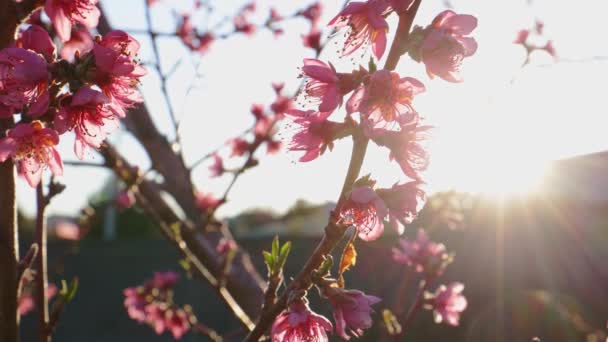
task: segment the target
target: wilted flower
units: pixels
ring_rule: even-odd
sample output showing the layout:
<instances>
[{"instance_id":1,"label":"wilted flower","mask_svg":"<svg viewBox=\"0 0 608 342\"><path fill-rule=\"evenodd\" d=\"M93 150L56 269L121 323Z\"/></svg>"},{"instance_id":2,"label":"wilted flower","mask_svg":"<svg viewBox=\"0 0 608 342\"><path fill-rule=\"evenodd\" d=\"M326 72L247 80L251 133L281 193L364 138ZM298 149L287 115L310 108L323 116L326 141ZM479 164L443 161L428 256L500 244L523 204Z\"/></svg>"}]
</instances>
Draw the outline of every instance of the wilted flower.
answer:
<instances>
[{"instance_id":1,"label":"wilted flower","mask_svg":"<svg viewBox=\"0 0 608 342\"><path fill-rule=\"evenodd\" d=\"M328 342L327 331L332 332L333 328L331 322L324 317L311 311L306 302L299 300L290 304L287 310L283 311L275 320L272 326L271 333L272 342Z\"/></svg>"},{"instance_id":2,"label":"wilted flower","mask_svg":"<svg viewBox=\"0 0 608 342\"><path fill-rule=\"evenodd\" d=\"M9 130L6 137L0 140L0 163L6 161L9 157L13 158L19 173L25 177L31 187L36 187L40 182L43 170L48 166L54 174L59 176L63 174L63 164L60 156L55 147L59 142L59 138L58 133L54 130L49 128L45 128L40 121L35 121L31 123L21 123L16 125L13 129Z\"/></svg>"},{"instance_id":3,"label":"wilted flower","mask_svg":"<svg viewBox=\"0 0 608 342\"><path fill-rule=\"evenodd\" d=\"M436 290L435 294L425 293L426 301L426 307L433 310L434 319L436 323L440 323L444 322L449 325L454 326L459 326L460 314L467 308L467 299L461 294L464 288L464 284L455 282L448 285L449 286L442 285Z\"/></svg>"}]
</instances>

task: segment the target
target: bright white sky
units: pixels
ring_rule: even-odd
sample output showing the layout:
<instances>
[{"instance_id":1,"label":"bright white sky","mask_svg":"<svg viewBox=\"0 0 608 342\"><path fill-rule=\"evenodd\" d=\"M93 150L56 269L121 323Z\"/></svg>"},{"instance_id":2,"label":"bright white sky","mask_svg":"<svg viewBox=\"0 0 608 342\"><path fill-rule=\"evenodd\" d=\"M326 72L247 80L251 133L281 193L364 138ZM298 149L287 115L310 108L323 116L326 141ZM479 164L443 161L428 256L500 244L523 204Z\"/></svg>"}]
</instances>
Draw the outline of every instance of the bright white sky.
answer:
<instances>
[{"instance_id":1,"label":"bright white sky","mask_svg":"<svg viewBox=\"0 0 608 342\"><path fill-rule=\"evenodd\" d=\"M535 16L544 20L547 37L553 38L558 54L565 60L586 60L594 56L608 56L607 31L602 25L608 4L605 0L580 0L575 2L538 0L529 8L526 0L452 0L456 12L477 15L480 24L474 34L480 46L475 56L465 61L464 84L449 84L439 79L431 81L425 76L423 66L404 58L397 69L401 74L417 77L427 85L427 93L418 97L413 105L437 127L432 145L432 163L427 179L431 190L451 189L492 192L527 188L541 173L549 160L607 149L608 143L606 132L605 79L608 74L608 61L576 63L566 61L553 65L550 57L539 53L522 73L518 69L524 58L523 48L511 44L518 29L533 26ZM286 81L288 89L293 90L299 85L297 68L304 58L314 54L301 46L300 35L308 31L308 23L298 19L285 24L286 34L275 40L270 32L260 32L252 39L240 36L217 42L203 58L200 71L205 75L185 103L182 96L195 71L184 62L169 85L183 119L182 139L187 161L192 162L251 125L250 105L255 102L270 103L273 97L270 81ZM351 141L337 142L335 151L307 164L296 163L297 156L285 153L263 158L260 166L242 176L220 214L231 215L250 207L265 207L283 211L300 198L319 203L336 199L347 167ZM69 188L52 203L50 212L74 215L111 175L103 169L66 167L64 181ZM144 29L143 1L101 0L109 10L113 24L122 29ZM386 151L371 148L363 172L372 172L382 186L406 179L393 163L388 163ZM170 134L170 120L160 97L157 77L152 73L143 80L145 95L162 130ZM209 179L206 164L193 172L198 189L221 193L229 178ZM149 166L142 152L128 135L122 134L112 139L125 153L145 169ZM281 13L293 13L305 1L260 0L257 5L260 18L266 17L269 5L275 5ZM164 67L168 69L186 52L178 41L161 41ZM440 1L423 1L416 23L425 26L443 8ZM154 11L156 30L169 32L175 27L162 4ZM19 182L20 204L28 214L35 210L33 193L23 180ZM324 22L328 22L341 6L343 0L325 0ZM243 1L217 0L217 10L229 16ZM72 137L67 137L61 145L62 154L72 159ZM150 42L142 38L142 60L151 59ZM335 61L334 53L328 52L326 58Z\"/></svg>"}]
</instances>

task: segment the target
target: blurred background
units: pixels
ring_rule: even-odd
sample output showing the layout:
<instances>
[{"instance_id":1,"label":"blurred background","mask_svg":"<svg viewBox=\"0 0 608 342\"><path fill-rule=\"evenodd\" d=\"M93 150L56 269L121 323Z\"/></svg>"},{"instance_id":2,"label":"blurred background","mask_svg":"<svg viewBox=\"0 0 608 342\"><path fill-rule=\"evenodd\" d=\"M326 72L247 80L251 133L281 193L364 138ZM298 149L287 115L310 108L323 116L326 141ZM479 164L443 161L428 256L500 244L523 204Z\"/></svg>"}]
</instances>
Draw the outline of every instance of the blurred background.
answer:
<instances>
[{"instance_id":1,"label":"blurred background","mask_svg":"<svg viewBox=\"0 0 608 342\"><path fill-rule=\"evenodd\" d=\"M430 312L424 311L416 319L405 341L531 341L535 336L544 341L604 341L606 337L608 270L604 265L608 252L608 151L606 135L605 77L608 73L608 44L603 43L608 31L600 26L608 6L604 0L558 1L544 0L522 1L453 0L449 2L423 1L415 24L426 25L444 8L477 16L479 25L473 34L479 43L478 53L464 62L464 84L451 84L426 78L423 66L403 58L396 71L423 80L428 91L416 99L416 107L436 128L431 147L432 158L428 178L429 200L419 219L405 233L414 237L417 227L424 227L435 241L442 241L456 256L442 282L463 281L469 305L458 328L435 325ZM137 208L121 209L114 200L122 188L109 170L94 166L68 167L62 180L68 187L50 206L50 279L55 283L78 276L81 286L74 301L70 303L57 329L55 341L172 341L168 334L157 336L152 330L129 319L123 306L123 288L140 284L156 271L173 270L183 274L176 296L179 302L191 304L200 320L226 334L239 328L213 291L181 270L178 253L164 240L151 220ZM249 109L253 103L270 103L275 96L270 82L285 82L287 91L296 92L301 83L297 76L303 58L314 57L314 51L303 46L301 37L310 28L302 17L282 21L283 35L277 36L268 30L218 40L203 56L195 55L173 36L181 16L192 8L192 1L161 0L151 8L152 28L146 23L144 1L100 0L111 26L131 32L142 44L142 63L155 63L148 30L168 34L157 38L161 53L159 63L163 72L172 71L167 83L169 104L161 93L161 75L152 69L142 82L142 90L158 128L170 139L176 138L168 112L173 105L182 124L178 133L188 166L252 125ZM310 163L297 163L298 156L286 151L261 157L259 166L242 175L226 205L219 211L237 240L249 251L259 270L264 270L261 254L276 234L295 244L286 268L286 278L295 275L319 240L346 170L350 141L339 141L333 151ZM404 267L392 262L390 252L398 237L389 235L377 241L359 245L358 265L346 278L366 293L383 296L376 318L395 299L385 295L394 292L404 273ZM378 179L380 186L389 186L401 180L401 170L387 162L387 152L372 148L362 170ZM534 51L526 65L526 50L513 42L520 30L533 28L541 20L544 25L539 47L551 39L558 58L544 51ZM206 1L213 6L212 14L191 18L202 28L214 28L247 4L244 0ZM35 209L33 193L22 181L19 190L23 251L29 247ZM126 131L113 137L113 143L143 171L151 167L142 148ZM288 16L311 3L260 0L251 21L263 23L271 7ZM198 190L220 194L230 181L229 177L211 178L206 162L192 172ZM345 4L343 0L326 0L323 4L322 26ZM24 316L23 341L34 340L34 317ZM319 58L337 62L336 53L328 47ZM314 310L329 314L327 305L313 300ZM354 66L351 62L335 63L338 70L348 71ZM363 340L378 341L379 331L372 329ZM72 141L61 147L63 155L71 155ZM95 163L102 158L93 154L87 157ZM323 41L336 40L325 31ZM202 340L188 335L183 341ZM394 29L395 17L388 20Z\"/></svg>"}]
</instances>

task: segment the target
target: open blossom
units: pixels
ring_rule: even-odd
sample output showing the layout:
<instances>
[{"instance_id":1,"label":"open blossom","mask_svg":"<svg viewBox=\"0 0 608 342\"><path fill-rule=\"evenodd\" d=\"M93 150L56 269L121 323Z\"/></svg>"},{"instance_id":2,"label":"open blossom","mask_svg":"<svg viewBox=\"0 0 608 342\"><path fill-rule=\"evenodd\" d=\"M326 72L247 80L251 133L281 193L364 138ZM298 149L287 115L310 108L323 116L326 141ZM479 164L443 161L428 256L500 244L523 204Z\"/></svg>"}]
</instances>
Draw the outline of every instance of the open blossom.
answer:
<instances>
[{"instance_id":1,"label":"open blossom","mask_svg":"<svg viewBox=\"0 0 608 342\"><path fill-rule=\"evenodd\" d=\"M333 328L331 322L326 318L311 311L306 302L300 300L290 304L287 310L283 311L275 320L272 326L271 333L272 342L328 342L327 331L332 332Z\"/></svg>"},{"instance_id":2,"label":"open blossom","mask_svg":"<svg viewBox=\"0 0 608 342\"><path fill-rule=\"evenodd\" d=\"M96 6L98 0L46 0L44 9L46 13L51 20L59 38L64 42L69 40L71 36L71 31L72 25L79 23L88 28L93 28L97 26L99 21L100 13L99 9Z\"/></svg>"},{"instance_id":3,"label":"open blossom","mask_svg":"<svg viewBox=\"0 0 608 342\"><path fill-rule=\"evenodd\" d=\"M18 168L19 173L25 177L31 187L35 187L39 184L41 179L43 170L48 166L54 174L59 176L63 174L63 164L60 156L55 147L59 142L59 138L58 134L54 129L46 128L38 120L31 123L21 123L17 125L13 129L9 130L6 137L0 140L0 163L5 161L11 156Z\"/></svg>"},{"instance_id":4,"label":"open blossom","mask_svg":"<svg viewBox=\"0 0 608 342\"><path fill-rule=\"evenodd\" d=\"M414 181L403 184L396 184L387 189L380 189L376 190L377 194L381 197L388 208L389 212L389 224L400 234L402 234L404 230L403 224L408 224L412 222L422 208L426 199L426 193L420 188L421 182L419 181Z\"/></svg>"},{"instance_id":5,"label":"open blossom","mask_svg":"<svg viewBox=\"0 0 608 342\"><path fill-rule=\"evenodd\" d=\"M413 122L417 121L418 115L412 106L414 96L425 91L424 85L419 81L414 78L408 77L400 78L398 73L385 70L378 70L367 79L364 86L362 86L355 91L349 99L347 103L347 112L352 113L357 112L361 113L363 124L372 129L391 129L395 130L395 126L400 127L409 125Z\"/></svg>"},{"instance_id":6,"label":"open blossom","mask_svg":"<svg viewBox=\"0 0 608 342\"><path fill-rule=\"evenodd\" d=\"M460 314L467 308L467 299L461 294L464 289L464 284L455 282L448 285L449 286L442 285L436 290L435 294L426 294L427 303L426 307L433 310L434 319L436 323L440 323L444 322L449 325L454 326L458 326L460 318Z\"/></svg>"},{"instance_id":7,"label":"open blossom","mask_svg":"<svg viewBox=\"0 0 608 342\"><path fill-rule=\"evenodd\" d=\"M342 95L339 90L338 85L339 79L333 67L317 59L308 58L304 60L304 65L302 68L303 75L307 77L306 83L304 87L304 97L308 100L315 103L319 103L318 111L323 112L331 112L342 104Z\"/></svg>"},{"instance_id":8,"label":"open blossom","mask_svg":"<svg viewBox=\"0 0 608 342\"><path fill-rule=\"evenodd\" d=\"M81 87L69 100L67 105L61 108L54 120L54 127L61 133L71 130L75 132L76 138L74 149L76 155L79 159L83 159L85 151L88 147L99 148L101 144L113 131L117 129L119 124L117 118L109 105L109 99L102 93L89 87Z\"/></svg>"},{"instance_id":9,"label":"open blossom","mask_svg":"<svg viewBox=\"0 0 608 342\"><path fill-rule=\"evenodd\" d=\"M46 30L40 26L36 25L32 25L21 33L19 38L16 43L17 46L26 49L32 50L43 55L48 61L52 61L55 57L56 48L50 36Z\"/></svg>"},{"instance_id":10,"label":"open blossom","mask_svg":"<svg viewBox=\"0 0 608 342\"><path fill-rule=\"evenodd\" d=\"M96 82L111 102L111 107L120 118L126 116L126 110L133 107L137 104L143 102L143 98L137 89L139 82L139 78L145 75L146 71L135 59L140 47L138 42L124 31L114 30L105 35L102 39L97 41L94 46L93 51L97 68Z\"/></svg>"},{"instance_id":11,"label":"open blossom","mask_svg":"<svg viewBox=\"0 0 608 342\"><path fill-rule=\"evenodd\" d=\"M5 117L9 117L14 114L25 110L28 115L35 117L43 114L47 111L49 103L49 94L47 89L49 74L47 68L47 63L43 57L32 51L21 48L5 48L0 51L0 118Z\"/></svg>"},{"instance_id":12,"label":"open blossom","mask_svg":"<svg viewBox=\"0 0 608 342\"><path fill-rule=\"evenodd\" d=\"M328 24L338 29L345 29L346 40L343 48L341 52L341 56L348 56L363 47L366 47L371 44L373 54L378 58L381 58L386 48L388 25L383 16L390 9L384 0L370 0L366 2L351 2L334 18Z\"/></svg>"},{"instance_id":13,"label":"open blossom","mask_svg":"<svg viewBox=\"0 0 608 342\"><path fill-rule=\"evenodd\" d=\"M389 214L385 204L372 188L365 186L363 187L355 187L346 201L340 208L340 222L345 224L354 225L357 229L359 237L365 241L373 241L380 237L384 230L383 219Z\"/></svg>"},{"instance_id":14,"label":"open blossom","mask_svg":"<svg viewBox=\"0 0 608 342\"><path fill-rule=\"evenodd\" d=\"M420 273L423 272L430 276L436 276L441 274L444 269L443 265L448 255L444 244L434 242L429 239L427 234L423 229L419 229L417 235L416 240L400 239L398 248L392 248L393 260L398 263L414 267L415 271Z\"/></svg>"},{"instance_id":15,"label":"open blossom","mask_svg":"<svg viewBox=\"0 0 608 342\"><path fill-rule=\"evenodd\" d=\"M373 323L371 315L374 311L371 306L381 301L378 297L369 295L357 290L347 290L339 288L329 288L324 295L326 296L332 305L334 314L333 314L336 325L336 333L346 340L349 340L351 336L357 337L361 337L364 329L369 329Z\"/></svg>"},{"instance_id":16,"label":"open blossom","mask_svg":"<svg viewBox=\"0 0 608 342\"><path fill-rule=\"evenodd\" d=\"M421 180L422 172L428 168L429 162L429 155L424 143L427 139L431 126L410 126L399 132L393 131L380 130L376 131L372 137L373 141L378 145L387 147L390 151L389 156L390 160L396 160L404 173L409 177L416 180Z\"/></svg>"},{"instance_id":17,"label":"open blossom","mask_svg":"<svg viewBox=\"0 0 608 342\"><path fill-rule=\"evenodd\" d=\"M287 147L289 151L301 151L305 152L303 156L299 158L299 161L306 162L314 160L328 147L332 147L332 142L344 133L349 128L344 124L326 120L330 113L323 113L312 111L291 110L285 114L292 119L293 128L295 132L292 137Z\"/></svg>"},{"instance_id":18,"label":"open blossom","mask_svg":"<svg viewBox=\"0 0 608 342\"><path fill-rule=\"evenodd\" d=\"M477 20L474 16L457 14L450 10L446 10L438 15L427 29L428 31L421 46L420 55L426 67L427 74L432 78L436 75L445 80L451 82L460 82L463 80L460 74L460 69L463 59L472 55L477 51L477 43L474 38L464 36L470 34L477 26Z\"/></svg>"},{"instance_id":19,"label":"open blossom","mask_svg":"<svg viewBox=\"0 0 608 342\"><path fill-rule=\"evenodd\" d=\"M78 27L73 29L70 39L64 43L60 51L60 55L62 59L69 61L74 61L77 50L81 56L82 55L92 50L94 46L94 40L88 29L84 27Z\"/></svg>"}]
</instances>

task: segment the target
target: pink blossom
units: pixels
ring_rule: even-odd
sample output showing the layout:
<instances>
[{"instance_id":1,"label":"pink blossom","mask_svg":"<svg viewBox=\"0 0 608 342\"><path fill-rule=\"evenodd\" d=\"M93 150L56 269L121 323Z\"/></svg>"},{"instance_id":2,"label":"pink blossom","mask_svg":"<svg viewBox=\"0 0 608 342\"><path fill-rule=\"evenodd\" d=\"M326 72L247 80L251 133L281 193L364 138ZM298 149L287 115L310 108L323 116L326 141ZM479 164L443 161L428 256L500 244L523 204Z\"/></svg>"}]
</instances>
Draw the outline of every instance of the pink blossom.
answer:
<instances>
[{"instance_id":1,"label":"pink blossom","mask_svg":"<svg viewBox=\"0 0 608 342\"><path fill-rule=\"evenodd\" d=\"M29 116L36 117L42 115L47 111L49 103L49 94L47 89L49 74L47 70L47 63L42 56L32 51L21 48L5 48L0 51L0 118L5 117L9 117L14 114L21 111L26 111Z\"/></svg>"},{"instance_id":2,"label":"pink blossom","mask_svg":"<svg viewBox=\"0 0 608 342\"><path fill-rule=\"evenodd\" d=\"M139 51L140 45L138 41L123 31L115 30L106 34L102 39L97 41L93 50L97 67L104 72L117 76L123 76L127 75L140 74L144 73L143 69L134 59Z\"/></svg>"},{"instance_id":3,"label":"pink blossom","mask_svg":"<svg viewBox=\"0 0 608 342\"><path fill-rule=\"evenodd\" d=\"M154 289L159 289L164 291L168 290L172 288L176 285L179 280L179 274L171 271L165 272L155 272L153 278L146 283L146 287L151 289L156 288Z\"/></svg>"},{"instance_id":4,"label":"pink blossom","mask_svg":"<svg viewBox=\"0 0 608 342\"><path fill-rule=\"evenodd\" d=\"M269 138L266 142L266 150L268 154L273 154L278 153L281 149L282 145L281 141L270 139Z\"/></svg>"},{"instance_id":5,"label":"pink blossom","mask_svg":"<svg viewBox=\"0 0 608 342\"><path fill-rule=\"evenodd\" d=\"M321 33L322 32L317 29L311 29L311 31L305 35L302 35L302 39L303 43L304 46L318 51L321 47Z\"/></svg>"},{"instance_id":6,"label":"pink blossom","mask_svg":"<svg viewBox=\"0 0 608 342\"><path fill-rule=\"evenodd\" d=\"M467 308L467 299L461 294L464 288L464 284L455 282L448 285L449 286L442 285L437 289L434 295L427 294L427 307L433 309L434 321L437 323L447 322L445 323L452 326L459 326L460 314Z\"/></svg>"},{"instance_id":7,"label":"pink blossom","mask_svg":"<svg viewBox=\"0 0 608 342\"><path fill-rule=\"evenodd\" d=\"M340 208L340 222L344 224L354 225L357 229L360 238L365 241L372 241L378 239L383 232L384 228L383 219L389 214L385 204L372 188L366 186L364 187L355 187L351 192L347 200Z\"/></svg>"},{"instance_id":8,"label":"pink blossom","mask_svg":"<svg viewBox=\"0 0 608 342\"><path fill-rule=\"evenodd\" d=\"M130 318L139 322L144 322L146 318L145 308L148 303L146 298L147 296L143 287L131 287L123 290L123 295L125 296L124 305Z\"/></svg>"},{"instance_id":9,"label":"pink blossom","mask_svg":"<svg viewBox=\"0 0 608 342\"><path fill-rule=\"evenodd\" d=\"M135 204L136 200L135 196L133 192L127 189L126 189L122 191L116 196L116 201L119 207L126 209L130 208Z\"/></svg>"},{"instance_id":10,"label":"pink blossom","mask_svg":"<svg viewBox=\"0 0 608 342\"><path fill-rule=\"evenodd\" d=\"M250 143L247 141L241 138L235 138L231 140L230 139L231 150L232 148L231 156L242 156L249 151L250 147Z\"/></svg>"},{"instance_id":11,"label":"pink blossom","mask_svg":"<svg viewBox=\"0 0 608 342\"><path fill-rule=\"evenodd\" d=\"M171 310L167 312L165 320L166 328L171 332L172 336L176 339L181 339L190 329L189 315L185 311L181 309Z\"/></svg>"},{"instance_id":12,"label":"pink blossom","mask_svg":"<svg viewBox=\"0 0 608 342\"><path fill-rule=\"evenodd\" d=\"M224 202L220 199L216 198L213 194L209 193L198 192L196 195L196 204L199 209L204 210L212 210L216 208L221 204Z\"/></svg>"},{"instance_id":13,"label":"pink blossom","mask_svg":"<svg viewBox=\"0 0 608 342\"><path fill-rule=\"evenodd\" d=\"M277 115L280 116L284 114L286 112L294 107L294 103L292 98L287 96L279 95L271 105L270 107L273 112Z\"/></svg>"},{"instance_id":14,"label":"pink blossom","mask_svg":"<svg viewBox=\"0 0 608 342\"><path fill-rule=\"evenodd\" d=\"M237 249L237 245L235 241L231 239L227 238L221 238L219 242L216 247L216 251L221 254L225 254L230 251L235 250Z\"/></svg>"},{"instance_id":15,"label":"pink blossom","mask_svg":"<svg viewBox=\"0 0 608 342\"><path fill-rule=\"evenodd\" d=\"M93 28L97 26L99 21L100 12L96 5L99 0L46 0L44 10L51 20L59 38L64 42L69 40L71 36L71 31L72 25L79 23L88 28Z\"/></svg>"},{"instance_id":16,"label":"pink blossom","mask_svg":"<svg viewBox=\"0 0 608 342\"><path fill-rule=\"evenodd\" d=\"M414 267L417 273L425 272L428 276L433 277L440 275L444 271L443 262L447 257L447 253L445 245L431 241L426 233L423 229L419 229L417 235L416 240L400 239L398 248L392 248L393 260L398 263Z\"/></svg>"},{"instance_id":17,"label":"pink blossom","mask_svg":"<svg viewBox=\"0 0 608 342\"><path fill-rule=\"evenodd\" d=\"M64 43L60 51L60 56L64 59L70 61L74 61L77 51L80 56L92 50L94 46L94 41L92 36L87 28L81 27L73 28L72 32L71 37L68 41Z\"/></svg>"},{"instance_id":18,"label":"pink blossom","mask_svg":"<svg viewBox=\"0 0 608 342\"><path fill-rule=\"evenodd\" d=\"M398 233L402 234L404 230L403 224L409 224L414 220L418 213L422 208L426 199L426 194L419 186L423 183L419 181L414 181L402 184L394 184L391 188L385 189L380 189L376 190L377 194L381 197L388 208L389 212L389 222Z\"/></svg>"},{"instance_id":19,"label":"pink blossom","mask_svg":"<svg viewBox=\"0 0 608 342\"><path fill-rule=\"evenodd\" d=\"M315 159L324 152L327 147L331 148L333 141L343 132L347 129L345 124L330 121L326 118L332 113L323 113L312 111L291 110L285 114L291 118L295 133L293 134L287 147L291 151L305 151L304 155L298 160L302 162L307 162Z\"/></svg>"},{"instance_id":20,"label":"pink blossom","mask_svg":"<svg viewBox=\"0 0 608 342\"><path fill-rule=\"evenodd\" d=\"M530 34L530 31L526 29L523 29L518 32L516 37L513 43L515 44L526 45L527 40Z\"/></svg>"},{"instance_id":21,"label":"pink blossom","mask_svg":"<svg viewBox=\"0 0 608 342\"><path fill-rule=\"evenodd\" d=\"M422 44L420 52L422 60L426 66L427 73L432 79L435 75L445 80L451 82L460 82L463 80L460 74L460 69L462 62L465 57L469 57L475 53L477 49L477 43L474 38L464 36L470 34L477 26L477 20L474 16L457 14L450 10L446 10L438 15L427 29L428 31Z\"/></svg>"},{"instance_id":22,"label":"pink blossom","mask_svg":"<svg viewBox=\"0 0 608 342\"><path fill-rule=\"evenodd\" d=\"M319 112L333 112L342 102L342 95L339 90L338 85L339 79L333 67L317 59L308 58L304 60L304 65L302 68L303 75L307 77L306 83L304 87L304 96L308 101L319 104Z\"/></svg>"},{"instance_id":23,"label":"pink blossom","mask_svg":"<svg viewBox=\"0 0 608 342\"><path fill-rule=\"evenodd\" d=\"M143 102L143 99L136 87L139 82L139 78L145 75L146 71L135 59L140 47L139 43L133 37L122 31L115 30L108 33L100 40L95 43L93 51L97 68L96 82L110 101L111 108L118 116L122 118L126 116L126 110L133 107L137 104Z\"/></svg>"},{"instance_id":24,"label":"pink blossom","mask_svg":"<svg viewBox=\"0 0 608 342\"><path fill-rule=\"evenodd\" d=\"M408 77L400 78L398 73L385 70L379 70L374 73L365 81L365 85L357 89L348 100L347 105L347 113L361 112L362 122L367 126L373 129L394 129L394 125L398 123L398 127L409 125L413 122L417 121L418 115L412 106L412 102L415 96L425 91L425 87L421 82L414 78Z\"/></svg>"},{"instance_id":25,"label":"pink blossom","mask_svg":"<svg viewBox=\"0 0 608 342\"><path fill-rule=\"evenodd\" d=\"M200 54L204 54L208 51L212 44L215 40L215 36L211 32L207 32L203 34L198 36L197 35L198 41L198 46L197 46L193 49Z\"/></svg>"},{"instance_id":26,"label":"pink blossom","mask_svg":"<svg viewBox=\"0 0 608 342\"><path fill-rule=\"evenodd\" d=\"M554 46L552 41L547 41L547 42L543 48L541 49L547 52L550 55L555 58L557 58L557 53Z\"/></svg>"},{"instance_id":27,"label":"pink blossom","mask_svg":"<svg viewBox=\"0 0 608 342\"><path fill-rule=\"evenodd\" d=\"M250 111L253 115L257 122L258 119L259 120L264 117L264 106L260 104L253 104L251 107Z\"/></svg>"},{"instance_id":28,"label":"pink blossom","mask_svg":"<svg viewBox=\"0 0 608 342\"><path fill-rule=\"evenodd\" d=\"M37 25L31 25L29 28L22 32L17 42L17 46L26 49L31 50L43 55L48 61L54 60L56 48L50 36L47 31L43 28Z\"/></svg>"},{"instance_id":29,"label":"pink blossom","mask_svg":"<svg viewBox=\"0 0 608 342\"><path fill-rule=\"evenodd\" d=\"M88 147L99 148L101 144L112 132L118 128L119 123L114 111L109 107L109 100L105 95L98 91L88 87L81 87L69 100L67 105L61 108L54 120L55 127L61 134L69 130L73 130L76 136L74 148L75 154L79 159L83 159L85 151Z\"/></svg>"},{"instance_id":30,"label":"pink blossom","mask_svg":"<svg viewBox=\"0 0 608 342\"><path fill-rule=\"evenodd\" d=\"M212 156L213 160L213 164L209 167L209 169L211 173L211 177L218 177L222 175L225 171L223 161L220 156L216 153L215 152Z\"/></svg>"},{"instance_id":31,"label":"pink blossom","mask_svg":"<svg viewBox=\"0 0 608 342\"><path fill-rule=\"evenodd\" d=\"M427 140L431 126L410 126L399 132L382 130L375 131L372 137L373 141L378 145L387 147L390 151L389 158L397 161L405 175L416 180L421 180L422 172L428 168L429 162L429 155L427 150L423 143Z\"/></svg>"},{"instance_id":32,"label":"pink blossom","mask_svg":"<svg viewBox=\"0 0 608 342\"><path fill-rule=\"evenodd\" d=\"M275 320L271 329L271 336L272 342L329 342L326 330L332 333L333 329L331 322L324 317L311 311L308 304L302 301L297 301L290 304L288 309L282 312Z\"/></svg>"},{"instance_id":33,"label":"pink blossom","mask_svg":"<svg viewBox=\"0 0 608 342\"><path fill-rule=\"evenodd\" d=\"M383 15L387 13L389 9L388 5L382 0L370 0L366 2L351 2L334 18L329 22L329 26L346 30L346 40L343 48L341 52L341 56L346 56L350 55L362 47L366 47L371 44L373 54L380 60L386 48L387 40L386 34L388 30L388 25Z\"/></svg>"},{"instance_id":34,"label":"pink blossom","mask_svg":"<svg viewBox=\"0 0 608 342\"><path fill-rule=\"evenodd\" d=\"M355 337L361 337L364 329L369 329L373 323L371 315L374 312L371 306L381 301L378 297L369 295L357 290L346 290L338 288L334 288L327 291L328 298L333 307L334 313L334 319L336 323L336 333L346 340L350 340L351 335Z\"/></svg>"},{"instance_id":35,"label":"pink blossom","mask_svg":"<svg viewBox=\"0 0 608 342\"><path fill-rule=\"evenodd\" d=\"M317 25L320 18L322 14L322 4L319 2L315 2L303 10L300 11L296 14L305 18L310 21L311 25L313 28Z\"/></svg>"},{"instance_id":36,"label":"pink blossom","mask_svg":"<svg viewBox=\"0 0 608 342\"><path fill-rule=\"evenodd\" d=\"M63 164L60 156L55 147L59 142L59 138L58 133L54 130L49 128L45 128L40 121L35 121L31 123L20 123L14 128L8 131L7 136L0 140L0 163L5 161L11 156L17 166L19 173L25 177L31 187L35 187L39 184L41 179L43 170L48 166L54 174L59 176L63 174Z\"/></svg>"}]
</instances>

